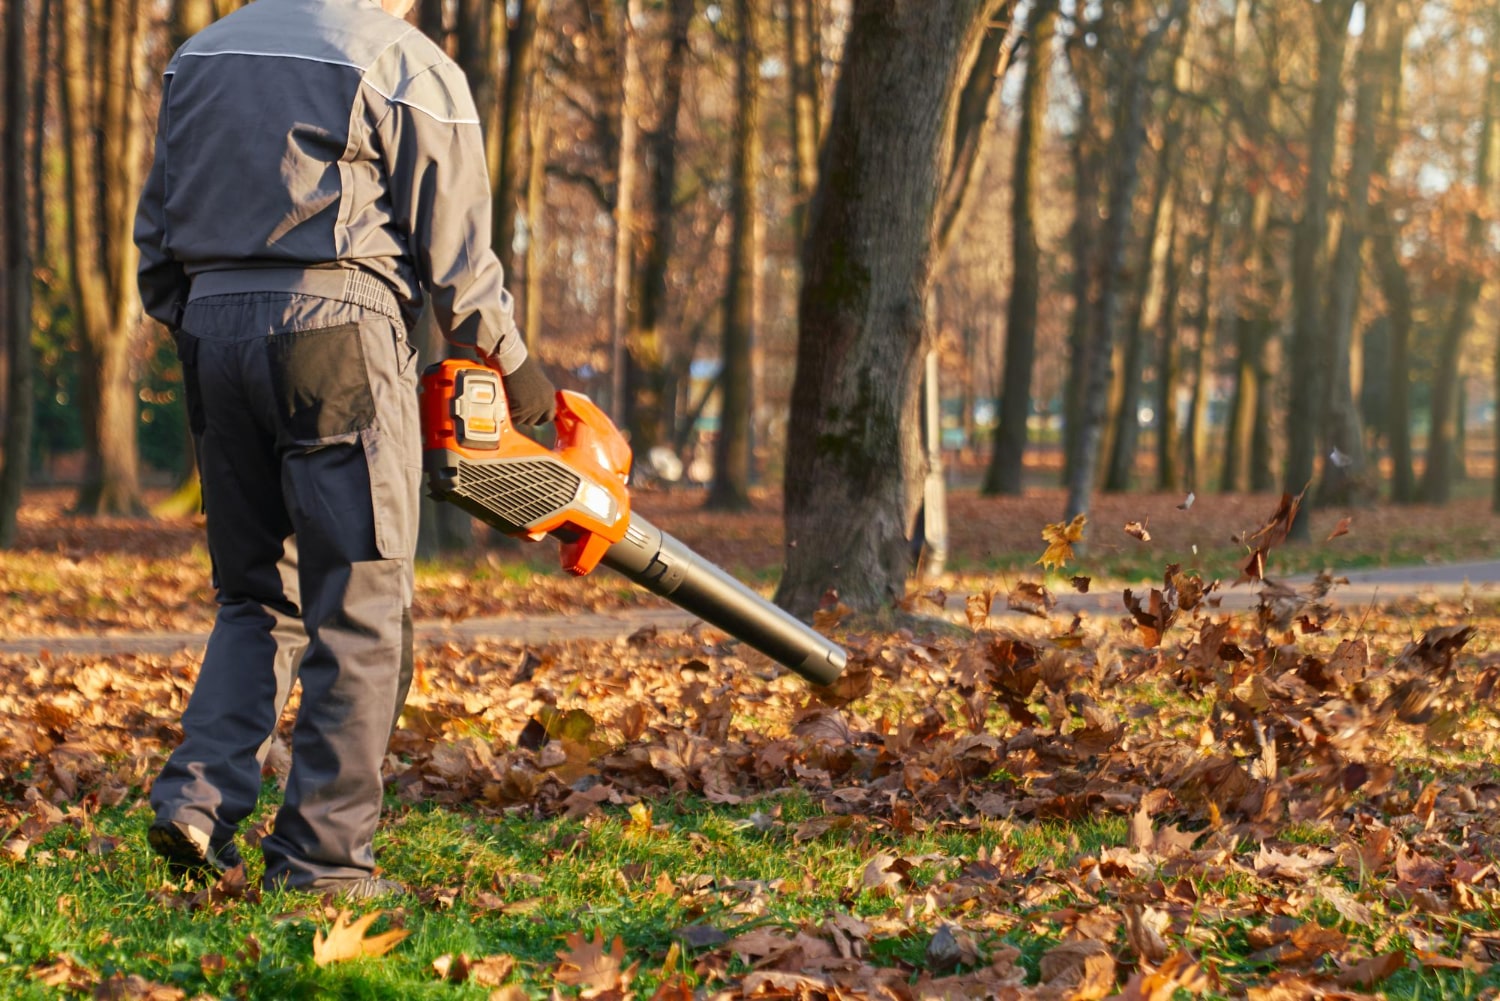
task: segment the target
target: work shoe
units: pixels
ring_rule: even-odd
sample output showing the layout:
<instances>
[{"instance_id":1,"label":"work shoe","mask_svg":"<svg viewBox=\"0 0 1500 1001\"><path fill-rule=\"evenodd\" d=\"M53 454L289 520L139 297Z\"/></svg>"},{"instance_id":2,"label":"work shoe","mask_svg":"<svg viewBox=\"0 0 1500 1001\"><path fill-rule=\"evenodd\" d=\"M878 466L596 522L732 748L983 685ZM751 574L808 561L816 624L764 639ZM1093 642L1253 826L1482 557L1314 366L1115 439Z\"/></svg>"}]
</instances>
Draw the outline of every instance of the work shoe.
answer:
<instances>
[{"instance_id":1,"label":"work shoe","mask_svg":"<svg viewBox=\"0 0 1500 1001\"><path fill-rule=\"evenodd\" d=\"M148 828L148 842L155 853L166 861L170 872L177 877L187 876L216 879L223 873L244 863L231 838L218 842L207 833L184 822L158 819Z\"/></svg>"},{"instance_id":2,"label":"work shoe","mask_svg":"<svg viewBox=\"0 0 1500 1001\"><path fill-rule=\"evenodd\" d=\"M366 901L391 896L403 895L407 893L406 886L396 881L372 876L354 879L331 879L319 880L305 887L296 888L318 893L329 893L344 901Z\"/></svg>"}]
</instances>

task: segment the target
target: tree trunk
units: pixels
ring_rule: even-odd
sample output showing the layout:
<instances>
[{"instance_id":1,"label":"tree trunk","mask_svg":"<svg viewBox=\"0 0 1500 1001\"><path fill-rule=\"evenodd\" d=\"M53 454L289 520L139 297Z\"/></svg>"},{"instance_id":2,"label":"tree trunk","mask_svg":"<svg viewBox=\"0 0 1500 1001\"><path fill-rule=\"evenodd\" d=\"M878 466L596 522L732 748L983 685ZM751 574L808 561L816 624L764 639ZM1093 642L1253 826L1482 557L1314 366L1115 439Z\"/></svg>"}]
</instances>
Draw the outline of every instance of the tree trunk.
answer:
<instances>
[{"instance_id":1,"label":"tree trunk","mask_svg":"<svg viewBox=\"0 0 1500 1001\"><path fill-rule=\"evenodd\" d=\"M534 94L529 106L531 122L531 153L528 166L527 201L527 217L528 239L526 247L525 290L525 336L529 351L536 351L542 326L545 289L547 231L546 220L546 171L551 132L551 121L546 99L546 84L539 73L533 80Z\"/></svg>"},{"instance_id":2,"label":"tree trunk","mask_svg":"<svg viewBox=\"0 0 1500 1001\"><path fill-rule=\"evenodd\" d=\"M1142 272L1125 337L1122 371L1116 378L1119 389L1114 430L1104 486L1106 492L1124 492L1130 488L1137 457L1140 426L1139 409L1143 386L1143 372L1149 333L1157 329L1162 319L1166 293L1166 282L1175 231L1176 180L1169 146L1160 151L1149 231L1152 235L1145 268Z\"/></svg>"},{"instance_id":3,"label":"tree trunk","mask_svg":"<svg viewBox=\"0 0 1500 1001\"><path fill-rule=\"evenodd\" d=\"M31 323L32 268L30 234L31 219L26 177L29 97L24 0L7 0L5 7L4 121L5 161L3 174L4 268L5 421L2 462L0 466L0 549L15 545L18 513L29 464L33 413ZM36 137L40 144L43 121L38 118Z\"/></svg>"},{"instance_id":4,"label":"tree trunk","mask_svg":"<svg viewBox=\"0 0 1500 1001\"><path fill-rule=\"evenodd\" d=\"M1302 213L1295 230L1293 248L1293 322L1287 448L1283 488L1288 494L1300 494L1310 485L1314 475L1323 395L1327 387L1320 355L1324 319L1323 294L1328 277L1328 219L1332 208L1330 185L1342 91L1342 66L1354 0L1327 0L1312 11L1317 30L1317 65L1312 110L1307 133L1307 168ZM1303 505L1293 526L1292 538L1305 541L1310 538L1308 504Z\"/></svg>"},{"instance_id":5,"label":"tree trunk","mask_svg":"<svg viewBox=\"0 0 1500 1001\"><path fill-rule=\"evenodd\" d=\"M62 4L63 124L69 210L70 269L83 339L86 479L74 506L80 513L143 515L136 436L137 401L131 369L131 348L137 325L136 253L131 234L140 178L143 137L139 118L140 0L125 0L109 6L102 53L90 52L87 10L75 3Z\"/></svg>"},{"instance_id":6,"label":"tree trunk","mask_svg":"<svg viewBox=\"0 0 1500 1001\"><path fill-rule=\"evenodd\" d=\"M803 234L807 202L816 188L818 173L818 153L821 135L820 84L817 68L814 64L816 45L816 17L813 0L787 0L786 41L788 76L789 119L791 125L793 233L799 240Z\"/></svg>"},{"instance_id":7,"label":"tree trunk","mask_svg":"<svg viewBox=\"0 0 1500 1001\"><path fill-rule=\"evenodd\" d=\"M537 38L544 0L520 0L517 16L506 32L504 45L507 56L504 90L497 101L499 118L495 144L498 155L492 207L494 248L506 274L513 276L515 260L514 250L519 204L529 176L525 154L527 134L527 96L532 90L531 83L536 60ZM501 20L506 5L497 3L494 20Z\"/></svg>"},{"instance_id":8,"label":"tree trunk","mask_svg":"<svg viewBox=\"0 0 1500 1001\"><path fill-rule=\"evenodd\" d=\"M1224 227L1222 209L1231 155L1229 136L1226 132L1207 211L1207 233L1201 238L1202 258L1198 295L1198 341L1194 356L1194 381L1187 428L1185 460L1185 488L1192 493L1204 488L1206 479L1209 433L1208 419L1209 383L1215 371L1215 340L1222 318L1218 280L1222 255Z\"/></svg>"},{"instance_id":9,"label":"tree trunk","mask_svg":"<svg viewBox=\"0 0 1500 1001\"><path fill-rule=\"evenodd\" d=\"M1350 166L1344 186L1346 205L1329 281L1329 300L1323 353L1327 383L1323 421L1327 457L1318 491L1319 504L1335 506L1372 502L1376 493L1366 461L1362 421L1353 390L1351 363L1353 337L1362 276L1362 252L1368 226L1371 183L1377 163L1381 105L1390 54L1394 2L1390 0L1365 0L1365 21L1356 68L1357 90Z\"/></svg>"},{"instance_id":10,"label":"tree trunk","mask_svg":"<svg viewBox=\"0 0 1500 1001\"><path fill-rule=\"evenodd\" d=\"M212 0L174 0L170 28L171 45L174 50L179 47L189 38L205 28L216 18Z\"/></svg>"},{"instance_id":11,"label":"tree trunk","mask_svg":"<svg viewBox=\"0 0 1500 1001\"><path fill-rule=\"evenodd\" d=\"M1093 130L1094 117L1102 99L1102 86L1076 32L1065 48L1078 87L1080 108L1070 149L1073 166L1074 216L1070 233L1073 302L1068 345L1069 368L1064 394L1064 457L1061 485L1067 487L1075 473L1084 424L1084 389L1089 370L1090 318L1098 274L1098 222L1100 211L1101 142Z\"/></svg>"},{"instance_id":12,"label":"tree trunk","mask_svg":"<svg viewBox=\"0 0 1500 1001\"><path fill-rule=\"evenodd\" d=\"M1023 491L1023 475L1036 347L1036 329L1040 289L1040 253L1036 233L1036 192L1058 4L1056 0L1039 0L1027 23L1028 46L1012 182L1012 286L1007 312L1003 383L1000 389L999 421L983 488L984 494L1019 496Z\"/></svg>"},{"instance_id":13,"label":"tree trunk","mask_svg":"<svg viewBox=\"0 0 1500 1001\"><path fill-rule=\"evenodd\" d=\"M1128 245L1131 237L1134 199L1139 180L1139 166L1146 139L1145 119L1149 94L1147 70L1151 58L1166 34L1187 9L1186 0L1174 0L1172 8L1160 17L1141 40L1119 56L1124 60L1117 98L1120 110L1110 146L1111 155L1107 218L1103 235L1102 274L1086 355L1088 368L1083 384L1083 418L1074 462L1069 476L1065 521L1090 511L1111 380L1112 354L1126 294Z\"/></svg>"},{"instance_id":14,"label":"tree trunk","mask_svg":"<svg viewBox=\"0 0 1500 1001\"><path fill-rule=\"evenodd\" d=\"M642 227L636 304L628 340L627 372L631 442L641 456L670 437L666 424L668 371L666 346L662 327L666 309L668 268L675 242L675 198L677 185L679 116L689 47L689 32L696 5L694 0L672 0L667 36L668 50L663 69L661 106L655 128L644 137L650 165L649 224Z\"/></svg>"},{"instance_id":15,"label":"tree trunk","mask_svg":"<svg viewBox=\"0 0 1500 1001\"><path fill-rule=\"evenodd\" d=\"M936 192L948 166L961 68L971 59L989 18L1003 6L1001 0L854 0L817 193L811 203L803 252L804 283L799 298L799 338L787 456L785 516L788 561L776 601L796 614L808 616L831 589L851 608L870 612L901 597L912 561L908 542L923 473L917 408L921 353L929 341L925 311L934 253Z\"/></svg>"},{"instance_id":16,"label":"tree trunk","mask_svg":"<svg viewBox=\"0 0 1500 1001\"><path fill-rule=\"evenodd\" d=\"M625 0L624 17L619 30L623 72L620 80L619 129L614 214L615 225L611 320L612 342L612 370L611 415L618 426L626 427L630 424L626 391L627 345L630 327L630 296L634 259L635 195L642 83L636 23L639 12L639 0Z\"/></svg>"},{"instance_id":17,"label":"tree trunk","mask_svg":"<svg viewBox=\"0 0 1500 1001\"><path fill-rule=\"evenodd\" d=\"M1182 352L1180 341L1180 312L1179 297L1183 270L1177 251L1169 249L1164 284L1164 295L1157 327L1156 426L1157 489L1161 491L1175 491L1179 485L1178 463L1181 441L1179 430L1177 391L1181 376ZM1173 235L1169 239L1169 246L1177 246L1177 219L1174 213Z\"/></svg>"},{"instance_id":18,"label":"tree trunk","mask_svg":"<svg viewBox=\"0 0 1500 1001\"><path fill-rule=\"evenodd\" d=\"M1432 395L1431 429L1422 485L1423 500L1439 504L1448 502L1457 466L1453 451L1459 399L1459 365L1463 343L1483 286L1482 274L1470 269L1458 281L1442 333ZM1481 117L1481 129L1474 176L1475 205L1469 212L1466 235L1467 252L1477 262L1486 256L1486 221L1493 196L1494 175L1500 156L1500 133L1495 120L1500 111L1500 39L1492 39L1493 50L1489 64Z\"/></svg>"},{"instance_id":19,"label":"tree trunk","mask_svg":"<svg viewBox=\"0 0 1500 1001\"><path fill-rule=\"evenodd\" d=\"M721 353L723 368L720 426L715 444L714 475L705 506L719 510L745 510L750 507L751 429L754 378L752 352L758 319L757 276L761 254L759 219L759 175L761 155L759 92L759 48L757 0L735 0L737 31L735 42L737 95L731 208L732 222Z\"/></svg>"},{"instance_id":20,"label":"tree trunk","mask_svg":"<svg viewBox=\"0 0 1500 1001\"><path fill-rule=\"evenodd\" d=\"M1126 334L1123 369L1117 380L1119 400L1104 487L1108 492L1122 492L1129 489L1137 459L1140 425L1138 413L1142 390L1144 361L1150 336L1162 323L1176 229L1177 153L1182 126L1181 117L1174 106L1176 97L1186 85L1188 63L1184 57L1188 32L1186 24L1178 34L1173 61L1172 83L1163 112L1167 124L1158 157L1149 229L1151 235L1146 267L1141 273Z\"/></svg>"}]
</instances>

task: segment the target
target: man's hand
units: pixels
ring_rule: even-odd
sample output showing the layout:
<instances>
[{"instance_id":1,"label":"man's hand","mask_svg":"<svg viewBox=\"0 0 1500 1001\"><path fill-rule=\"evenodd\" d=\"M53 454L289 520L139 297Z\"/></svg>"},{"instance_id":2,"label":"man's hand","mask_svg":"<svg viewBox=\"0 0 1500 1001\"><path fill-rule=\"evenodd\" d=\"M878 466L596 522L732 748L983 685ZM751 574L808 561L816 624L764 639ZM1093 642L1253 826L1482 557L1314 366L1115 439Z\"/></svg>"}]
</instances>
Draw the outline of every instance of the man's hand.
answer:
<instances>
[{"instance_id":1,"label":"man's hand","mask_svg":"<svg viewBox=\"0 0 1500 1001\"><path fill-rule=\"evenodd\" d=\"M521 425L541 425L554 419L556 411L556 388L533 356L529 356L515 371L502 376L512 422Z\"/></svg>"}]
</instances>

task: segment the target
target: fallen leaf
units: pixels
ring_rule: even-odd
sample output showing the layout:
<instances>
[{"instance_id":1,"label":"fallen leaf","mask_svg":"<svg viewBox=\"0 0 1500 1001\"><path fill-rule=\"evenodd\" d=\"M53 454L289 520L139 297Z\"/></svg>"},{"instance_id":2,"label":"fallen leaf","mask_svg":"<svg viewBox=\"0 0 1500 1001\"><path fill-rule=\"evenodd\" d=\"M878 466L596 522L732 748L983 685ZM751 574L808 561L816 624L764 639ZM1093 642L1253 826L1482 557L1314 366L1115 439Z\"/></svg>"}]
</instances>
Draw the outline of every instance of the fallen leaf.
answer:
<instances>
[{"instance_id":1,"label":"fallen leaf","mask_svg":"<svg viewBox=\"0 0 1500 1001\"><path fill-rule=\"evenodd\" d=\"M369 926L386 912L377 910L350 922L350 911L340 910L326 937L321 930L315 932L313 944L313 959L318 966L367 956L376 957L383 955L411 933L405 929L395 929L366 938L365 933Z\"/></svg>"},{"instance_id":2,"label":"fallen leaf","mask_svg":"<svg viewBox=\"0 0 1500 1001\"><path fill-rule=\"evenodd\" d=\"M1334 528L1326 538L1325 541L1331 541L1336 538L1343 536L1349 533L1352 520L1351 517L1346 516L1337 523Z\"/></svg>"},{"instance_id":3,"label":"fallen leaf","mask_svg":"<svg viewBox=\"0 0 1500 1001\"><path fill-rule=\"evenodd\" d=\"M606 950L604 934L601 929L596 928L593 939L589 939L579 932L570 933L565 940L568 949L556 953L560 962L555 974L556 980L561 984L582 988L581 997L592 998L608 992L622 991L633 979L638 963L627 967L623 966L625 953L623 939L617 935Z\"/></svg>"}]
</instances>

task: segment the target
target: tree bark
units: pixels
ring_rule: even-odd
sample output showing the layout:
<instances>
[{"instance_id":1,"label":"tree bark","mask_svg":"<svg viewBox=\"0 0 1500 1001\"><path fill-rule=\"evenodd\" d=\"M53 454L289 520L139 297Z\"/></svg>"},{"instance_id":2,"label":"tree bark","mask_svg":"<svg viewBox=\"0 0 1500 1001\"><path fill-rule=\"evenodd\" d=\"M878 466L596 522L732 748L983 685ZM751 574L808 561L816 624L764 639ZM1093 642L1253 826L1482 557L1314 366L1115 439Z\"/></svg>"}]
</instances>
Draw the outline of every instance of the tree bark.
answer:
<instances>
[{"instance_id":1,"label":"tree bark","mask_svg":"<svg viewBox=\"0 0 1500 1001\"><path fill-rule=\"evenodd\" d=\"M1075 459L1070 473L1064 521L1090 512L1111 379L1112 352L1120 322L1129 276L1126 265L1140 161L1145 142L1145 116L1149 94L1147 70L1151 58L1171 28L1187 9L1186 0L1176 0L1135 45L1120 53L1122 61L1116 134L1112 138L1107 220L1104 227L1101 286L1093 314L1087 354L1087 372L1083 384L1083 418Z\"/></svg>"},{"instance_id":2,"label":"tree bark","mask_svg":"<svg viewBox=\"0 0 1500 1001\"><path fill-rule=\"evenodd\" d=\"M1179 460L1181 441L1179 429L1178 384L1182 374L1182 362L1180 297L1183 268L1178 250L1169 248L1163 287L1164 291L1159 320L1156 325L1157 362L1156 381L1156 486L1159 491L1176 491L1179 486ZM1176 211L1169 246L1175 248L1179 246L1180 211Z\"/></svg>"},{"instance_id":3,"label":"tree bark","mask_svg":"<svg viewBox=\"0 0 1500 1001\"><path fill-rule=\"evenodd\" d=\"M670 437L666 425L668 371L666 342L662 328L665 319L669 265L675 242L675 200L677 184L679 120L690 38L689 33L696 5L694 0L671 0L667 33L668 50L662 71L662 97L656 126L644 137L649 161L649 220L641 228L638 284L627 347L627 394L630 400L629 425L632 443L641 456Z\"/></svg>"},{"instance_id":4,"label":"tree bark","mask_svg":"<svg viewBox=\"0 0 1500 1001\"><path fill-rule=\"evenodd\" d=\"M494 248L506 274L514 275L518 207L530 173L525 154L527 135L527 97L532 91L531 84L537 57L537 38L541 20L545 15L544 0L521 0L515 20L506 31L504 45L507 56L504 90L497 100L499 118L495 144L498 155L492 207ZM501 21L506 4L497 4L494 18Z\"/></svg>"},{"instance_id":5,"label":"tree bark","mask_svg":"<svg viewBox=\"0 0 1500 1001\"><path fill-rule=\"evenodd\" d=\"M1323 396L1328 384L1322 377L1321 348L1324 317L1323 295L1328 277L1328 219L1332 208L1330 184L1342 92L1342 68L1354 0L1327 0L1312 9L1317 32L1317 65L1312 108L1307 134L1307 167L1302 213L1295 230L1293 248L1293 322L1287 446L1283 491L1299 495L1311 484L1314 474ZM1304 541L1310 538L1308 504L1302 504L1290 537Z\"/></svg>"},{"instance_id":6,"label":"tree bark","mask_svg":"<svg viewBox=\"0 0 1500 1001\"><path fill-rule=\"evenodd\" d=\"M1173 61L1172 82L1162 113L1166 120L1163 140L1157 155L1157 166L1148 231L1151 235L1145 268L1141 272L1126 332L1122 371L1117 379L1119 393L1104 488L1108 493L1129 490L1138 455L1139 405L1143 388L1143 370L1150 337L1162 323L1176 230L1177 174L1178 147L1182 126L1175 104L1176 96L1186 84L1187 62L1184 56L1188 31L1186 23L1178 34Z\"/></svg>"},{"instance_id":7,"label":"tree bark","mask_svg":"<svg viewBox=\"0 0 1500 1001\"><path fill-rule=\"evenodd\" d=\"M821 98L818 68L814 65L817 29L814 0L787 0L786 41L788 76L789 119L791 124L793 233L799 240L803 234L807 202L816 188L818 173L818 153L821 136Z\"/></svg>"},{"instance_id":8,"label":"tree bark","mask_svg":"<svg viewBox=\"0 0 1500 1001\"><path fill-rule=\"evenodd\" d=\"M1194 380L1186 436L1184 487L1191 493L1205 488L1209 435L1208 407L1209 403L1209 381L1215 370L1215 342L1222 319L1218 281L1223 248L1224 230L1222 209L1230 159L1230 136L1226 133L1224 146L1221 150L1210 201L1207 207L1207 232L1201 238L1202 261L1197 299L1199 310L1197 319L1198 341L1194 355Z\"/></svg>"},{"instance_id":9,"label":"tree bark","mask_svg":"<svg viewBox=\"0 0 1500 1001\"><path fill-rule=\"evenodd\" d=\"M830 589L850 608L867 611L888 605L903 593L912 558L908 543L923 473L917 407L922 367L917 363L929 337L925 309L933 261L937 188L947 172L961 68L970 61L989 18L1004 7L999 0L854 0L817 192L810 206L803 256L804 283L799 298L799 338L788 446L785 501L787 564L776 601L796 614L809 615Z\"/></svg>"},{"instance_id":10,"label":"tree bark","mask_svg":"<svg viewBox=\"0 0 1500 1001\"><path fill-rule=\"evenodd\" d=\"M1328 447L1318 494L1319 504L1342 505L1373 502L1376 493L1366 461L1362 420L1354 395L1352 379L1352 346L1362 275L1362 251L1368 228L1371 182L1379 159L1378 138L1380 113L1393 31L1394 0L1365 0L1365 21L1356 68L1357 91L1350 165L1344 186L1345 211L1329 279L1329 300L1325 331L1324 365L1328 382L1322 422Z\"/></svg>"},{"instance_id":11,"label":"tree bark","mask_svg":"<svg viewBox=\"0 0 1500 1001\"><path fill-rule=\"evenodd\" d=\"M1000 388L999 422L983 487L984 494L1019 496L1023 491L1023 475L1036 347L1036 329L1040 291L1040 253L1036 232L1037 185L1058 5L1057 0L1039 0L1027 23L1028 44L1012 182L1012 287L1007 312L1003 383Z\"/></svg>"},{"instance_id":12,"label":"tree bark","mask_svg":"<svg viewBox=\"0 0 1500 1001\"><path fill-rule=\"evenodd\" d=\"M91 52L87 10L75 3L62 4L63 123L69 212L69 248L73 287L83 339L86 476L74 508L90 514L145 515L140 489L137 441L137 401L131 366L131 349L139 316L135 277L137 254L130 234L140 179L143 138L139 115L140 0L123 0L109 6L103 41L104 53Z\"/></svg>"},{"instance_id":13,"label":"tree bark","mask_svg":"<svg viewBox=\"0 0 1500 1001\"><path fill-rule=\"evenodd\" d=\"M639 0L625 0L623 23L619 27L622 74L620 80L617 158L614 215L615 229L611 319L612 341L612 374L611 415L619 426L629 426L626 386L627 348L630 326L631 279L634 263L635 191L638 169L639 121L642 85L636 22L639 12Z\"/></svg>"},{"instance_id":14,"label":"tree bark","mask_svg":"<svg viewBox=\"0 0 1500 1001\"><path fill-rule=\"evenodd\" d=\"M737 35L735 40L737 92L731 208L732 219L728 278L725 296L721 358L723 366L720 424L715 444L714 473L705 506L718 510L747 510L750 506L752 389L754 378L752 352L758 319L757 273L761 257L759 218L759 176L761 153L759 91L759 49L757 0L736 0Z\"/></svg>"},{"instance_id":15,"label":"tree bark","mask_svg":"<svg viewBox=\"0 0 1500 1001\"><path fill-rule=\"evenodd\" d=\"M551 117L545 98L547 85L539 73L533 80L534 93L530 106L531 127L530 132L531 154L528 165L527 200L528 241L526 247L525 292L525 336L529 351L537 350L543 318L547 253L546 196L546 170L551 133Z\"/></svg>"},{"instance_id":16,"label":"tree bark","mask_svg":"<svg viewBox=\"0 0 1500 1001\"><path fill-rule=\"evenodd\" d=\"M1067 487L1074 475L1083 436L1085 383L1090 369L1090 316L1099 272L1098 243L1102 158L1100 137L1094 132L1094 121L1103 98L1103 87L1089 53L1084 47L1077 31L1065 47L1078 89L1080 107L1070 148L1073 165L1074 216L1070 232L1073 301L1068 344L1069 369L1064 395L1064 460L1060 485Z\"/></svg>"},{"instance_id":17,"label":"tree bark","mask_svg":"<svg viewBox=\"0 0 1500 1001\"><path fill-rule=\"evenodd\" d=\"M24 0L6 0L4 16L5 33L4 102L5 161L3 183L5 306L4 336L6 368L4 450L0 471L0 548L11 548L16 542L18 512L29 465L33 412L31 327L32 273L30 225L31 218L26 177L29 98ZM41 142L42 120L37 119L37 143Z\"/></svg>"},{"instance_id":18,"label":"tree bark","mask_svg":"<svg viewBox=\"0 0 1500 1001\"><path fill-rule=\"evenodd\" d=\"M1431 428L1422 485L1423 500L1437 504L1448 502L1457 466L1453 452L1459 397L1459 363L1465 336L1472 322L1474 309L1483 287L1483 276L1472 265L1457 282L1442 333L1432 394ZM1466 248L1473 261L1481 261L1486 254L1486 221L1493 198L1494 173L1500 160L1500 133L1495 120L1500 111L1500 39L1493 39L1481 115L1481 129L1474 176L1475 205L1469 213L1466 231Z\"/></svg>"}]
</instances>

